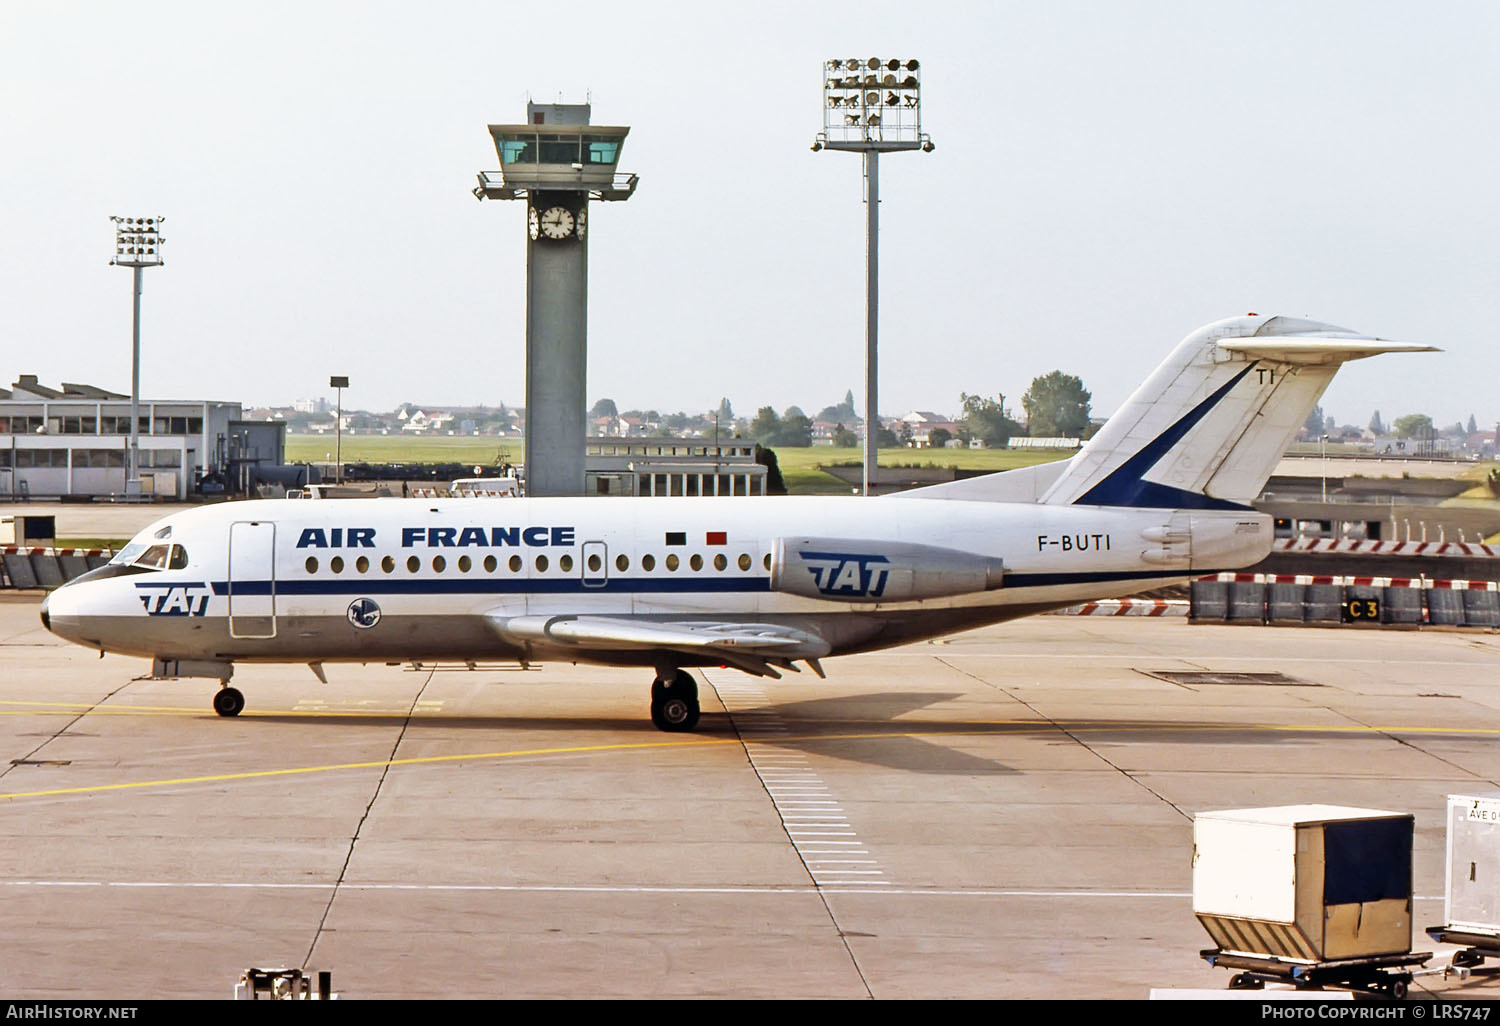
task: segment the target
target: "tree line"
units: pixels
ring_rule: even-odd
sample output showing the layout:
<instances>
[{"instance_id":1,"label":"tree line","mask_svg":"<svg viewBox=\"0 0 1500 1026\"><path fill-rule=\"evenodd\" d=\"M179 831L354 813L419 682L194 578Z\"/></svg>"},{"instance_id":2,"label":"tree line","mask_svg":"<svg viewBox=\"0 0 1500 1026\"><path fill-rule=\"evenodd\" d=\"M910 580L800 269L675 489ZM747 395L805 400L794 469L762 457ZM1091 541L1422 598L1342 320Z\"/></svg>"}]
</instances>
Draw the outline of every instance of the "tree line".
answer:
<instances>
[{"instance_id":1,"label":"tree line","mask_svg":"<svg viewBox=\"0 0 1500 1026\"><path fill-rule=\"evenodd\" d=\"M940 427L930 432L929 445L939 447L955 438L965 445L976 439L991 447L1002 447L1015 436L1087 438L1092 432L1090 394L1079 377L1054 371L1034 379L1021 401L1026 423L1016 421L1006 409L1004 393L995 398L960 393L961 410L955 432ZM815 420L837 425L832 440L836 447L858 447L861 439L855 429L860 423L851 389L840 403L825 407L815 416L809 416L798 406L792 405L779 414L770 405L759 408L753 417L736 421L729 399L722 399L717 409L706 415L670 414L664 416L654 410L630 410L621 415L612 399L602 399L594 404L590 417L635 417L656 427L657 434L670 434L686 429L703 430L714 421L727 438L738 434L770 447L810 447ZM911 442L910 424L893 430L882 423L877 426L877 444L881 447L898 447Z\"/></svg>"}]
</instances>

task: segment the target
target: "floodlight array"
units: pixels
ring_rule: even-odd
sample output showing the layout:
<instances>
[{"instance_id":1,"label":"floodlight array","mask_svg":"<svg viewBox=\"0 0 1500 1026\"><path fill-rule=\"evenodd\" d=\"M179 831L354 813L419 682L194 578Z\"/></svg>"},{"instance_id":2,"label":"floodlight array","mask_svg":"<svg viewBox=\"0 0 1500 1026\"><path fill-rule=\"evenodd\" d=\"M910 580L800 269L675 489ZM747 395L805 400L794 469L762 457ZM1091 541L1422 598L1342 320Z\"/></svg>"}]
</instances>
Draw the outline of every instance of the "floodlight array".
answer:
<instances>
[{"instance_id":1,"label":"floodlight array","mask_svg":"<svg viewBox=\"0 0 1500 1026\"><path fill-rule=\"evenodd\" d=\"M112 216L111 220L116 224L116 253L110 264L129 266L141 266L162 264L161 247L165 240L160 233L160 226L164 221L164 217L141 218Z\"/></svg>"},{"instance_id":2,"label":"floodlight array","mask_svg":"<svg viewBox=\"0 0 1500 1026\"><path fill-rule=\"evenodd\" d=\"M824 135L829 142L921 142L920 123L920 62L913 60L870 58L837 58L824 61Z\"/></svg>"}]
</instances>

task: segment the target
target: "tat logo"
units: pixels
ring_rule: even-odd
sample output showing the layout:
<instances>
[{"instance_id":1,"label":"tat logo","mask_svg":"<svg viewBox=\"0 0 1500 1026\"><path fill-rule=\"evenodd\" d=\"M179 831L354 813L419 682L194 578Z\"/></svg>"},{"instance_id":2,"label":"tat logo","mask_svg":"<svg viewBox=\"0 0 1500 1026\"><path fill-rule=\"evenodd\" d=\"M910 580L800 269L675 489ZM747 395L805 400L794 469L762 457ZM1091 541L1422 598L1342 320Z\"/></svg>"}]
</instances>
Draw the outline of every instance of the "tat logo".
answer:
<instances>
[{"instance_id":1,"label":"tat logo","mask_svg":"<svg viewBox=\"0 0 1500 1026\"><path fill-rule=\"evenodd\" d=\"M880 597L887 583L889 572L889 560L883 556L871 554L828 553L802 551L800 556L814 576L817 588L822 594L841 597L856 596L874 598Z\"/></svg>"},{"instance_id":2,"label":"tat logo","mask_svg":"<svg viewBox=\"0 0 1500 1026\"><path fill-rule=\"evenodd\" d=\"M367 598L360 598L351 603L347 611L347 618L354 627L361 629L374 628L381 618L381 610L376 602Z\"/></svg>"},{"instance_id":3,"label":"tat logo","mask_svg":"<svg viewBox=\"0 0 1500 1026\"><path fill-rule=\"evenodd\" d=\"M205 616L210 592L205 582L172 584L136 584L137 594L147 614L151 616Z\"/></svg>"}]
</instances>

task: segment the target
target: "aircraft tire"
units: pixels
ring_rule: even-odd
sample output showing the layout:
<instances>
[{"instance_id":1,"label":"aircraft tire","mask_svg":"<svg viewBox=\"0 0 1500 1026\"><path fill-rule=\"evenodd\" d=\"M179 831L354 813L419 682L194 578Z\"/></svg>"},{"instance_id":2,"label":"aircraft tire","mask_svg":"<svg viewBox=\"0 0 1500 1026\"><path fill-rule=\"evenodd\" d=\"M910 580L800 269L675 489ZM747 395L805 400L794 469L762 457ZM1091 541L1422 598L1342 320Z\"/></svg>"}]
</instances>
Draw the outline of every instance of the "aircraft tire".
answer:
<instances>
[{"instance_id":1,"label":"aircraft tire","mask_svg":"<svg viewBox=\"0 0 1500 1026\"><path fill-rule=\"evenodd\" d=\"M668 689L658 698L653 698L651 709L652 720L656 727L665 732L688 732L696 727L700 718L700 708L696 695L685 695L677 693L677 689Z\"/></svg>"},{"instance_id":2,"label":"aircraft tire","mask_svg":"<svg viewBox=\"0 0 1500 1026\"><path fill-rule=\"evenodd\" d=\"M243 709L245 705L244 695L236 688L227 686L221 688L213 697L213 708L218 715L225 717L233 717L238 715Z\"/></svg>"}]
</instances>

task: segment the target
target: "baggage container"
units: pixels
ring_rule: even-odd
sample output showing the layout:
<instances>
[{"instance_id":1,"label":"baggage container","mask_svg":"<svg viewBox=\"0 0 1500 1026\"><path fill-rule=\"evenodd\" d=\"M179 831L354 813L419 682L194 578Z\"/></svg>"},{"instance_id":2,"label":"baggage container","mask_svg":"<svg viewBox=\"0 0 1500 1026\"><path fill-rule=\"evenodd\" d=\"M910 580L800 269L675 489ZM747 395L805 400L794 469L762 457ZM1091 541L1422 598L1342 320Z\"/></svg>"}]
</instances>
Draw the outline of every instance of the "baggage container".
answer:
<instances>
[{"instance_id":1,"label":"baggage container","mask_svg":"<svg viewBox=\"0 0 1500 1026\"><path fill-rule=\"evenodd\" d=\"M1200 813L1194 820L1193 886L1195 915L1221 950L1315 963L1410 953L1412 928L1411 907L1413 816L1395 812L1324 805L1305 805Z\"/></svg>"},{"instance_id":2,"label":"baggage container","mask_svg":"<svg viewBox=\"0 0 1500 1026\"><path fill-rule=\"evenodd\" d=\"M1445 913L1447 929L1464 933L1488 935L1500 940L1500 792L1448 795L1447 878L1445 893Z\"/></svg>"},{"instance_id":3,"label":"baggage container","mask_svg":"<svg viewBox=\"0 0 1500 1026\"><path fill-rule=\"evenodd\" d=\"M1223 581L1209 578L1195 580L1190 583L1190 617L1193 622L1223 622L1228 617L1228 606L1229 584Z\"/></svg>"},{"instance_id":4,"label":"baggage container","mask_svg":"<svg viewBox=\"0 0 1500 1026\"><path fill-rule=\"evenodd\" d=\"M1464 593L1464 621L1467 626L1476 627L1500 627L1500 592L1495 591L1495 584L1488 582L1471 582L1470 586Z\"/></svg>"},{"instance_id":5,"label":"baggage container","mask_svg":"<svg viewBox=\"0 0 1500 1026\"><path fill-rule=\"evenodd\" d=\"M1304 579L1285 575L1268 578L1268 621L1273 624L1284 623L1288 624L1304 622L1307 584Z\"/></svg>"},{"instance_id":6,"label":"baggage container","mask_svg":"<svg viewBox=\"0 0 1500 1026\"><path fill-rule=\"evenodd\" d=\"M1449 626L1466 626L1464 596L1468 581L1429 581L1427 589L1427 601L1429 613L1429 622L1434 625Z\"/></svg>"},{"instance_id":7,"label":"baggage container","mask_svg":"<svg viewBox=\"0 0 1500 1026\"><path fill-rule=\"evenodd\" d=\"M1313 623L1336 624L1342 622L1343 610L1343 585L1331 582L1339 579L1319 576L1312 579L1313 583L1307 587L1304 610L1305 622Z\"/></svg>"},{"instance_id":8,"label":"baggage container","mask_svg":"<svg viewBox=\"0 0 1500 1026\"><path fill-rule=\"evenodd\" d=\"M1384 591L1384 600L1381 612L1381 622L1389 624L1420 625L1424 622L1424 612L1422 581L1418 579L1391 579Z\"/></svg>"},{"instance_id":9,"label":"baggage container","mask_svg":"<svg viewBox=\"0 0 1500 1026\"><path fill-rule=\"evenodd\" d=\"M1240 575L1252 577L1249 581L1236 581L1229 585L1229 599L1228 618L1230 622L1247 622L1264 623L1266 618L1266 608L1267 586L1262 580L1255 579L1255 575Z\"/></svg>"}]
</instances>

